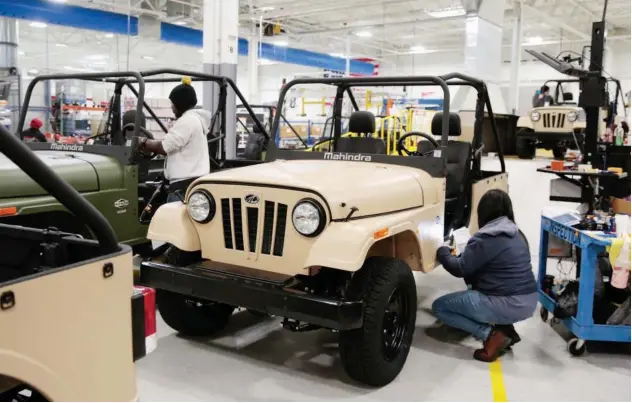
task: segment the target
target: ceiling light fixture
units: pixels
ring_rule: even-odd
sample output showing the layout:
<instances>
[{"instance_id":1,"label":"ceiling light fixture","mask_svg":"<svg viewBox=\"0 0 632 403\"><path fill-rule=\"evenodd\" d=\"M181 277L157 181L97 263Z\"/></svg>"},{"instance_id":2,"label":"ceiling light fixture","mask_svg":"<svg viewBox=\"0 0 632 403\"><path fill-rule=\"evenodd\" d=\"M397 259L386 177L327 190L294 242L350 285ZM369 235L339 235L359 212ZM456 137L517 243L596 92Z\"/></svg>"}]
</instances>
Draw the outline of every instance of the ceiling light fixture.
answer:
<instances>
[{"instance_id":1,"label":"ceiling light fixture","mask_svg":"<svg viewBox=\"0 0 632 403\"><path fill-rule=\"evenodd\" d=\"M46 28L47 26L47 24L43 22L34 21L29 24L31 27L38 28Z\"/></svg>"},{"instance_id":2,"label":"ceiling light fixture","mask_svg":"<svg viewBox=\"0 0 632 403\"><path fill-rule=\"evenodd\" d=\"M18 55L23 56L25 55L25 52L23 51L18 51Z\"/></svg>"},{"instance_id":3,"label":"ceiling light fixture","mask_svg":"<svg viewBox=\"0 0 632 403\"><path fill-rule=\"evenodd\" d=\"M68 45L61 43L56 43L55 45L56 47L67 48L68 46Z\"/></svg>"},{"instance_id":4,"label":"ceiling light fixture","mask_svg":"<svg viewBox=\"0 0 632 403\"><path fill-rule=\"evenodd\" d=\"M86 72L95 72L95 70L83 68L76 67L70 66L64 66L64 69L71 71Z\"/></svg>"},{"instance_id":5,"label":"ceiling light fixture","mask_svg":"<svg viewBox=\"0 0 632 403\"><path fill-rule=\"evenodd\" d=\"M106 38L114 38L114 34L112 33L107 33L103 36Z\"/></svg>"},{"instance_id":6,"label":"ceiling light fixture","mask_svg":"<svg viewBox=\"0 0 632 403\"><path fill-rule=\"evenodd\" d=\"M345 55L341 53L330 53L329 55L332 57L341 58L345 58Z\"/></svg>"},{"instance_id":7,"label":"ceiling light fixture","mask_svg":"<svg viewBox=\"0 0 632 403\"><path fill-rule=\"evenodd\" d=\"M91 55L86 57L86 59L93 60L103 60L108 58L108 56L106 55L100 55L96 54L98 55Z\"/></svg>"},{"instance_id":8,"label":"ceiling light fixture","mask_svg":"<svg viewBox=\"0 0 632 403\"><path fill-rule=\"evenodd\" d=\"M460 7L455 7L457 8L450 8L432 11L426 11L426 14L434 18L446 18L451 17L462 16L466 15L466 13L465 9Z\"/></svg>"},{"instance_id":9,"label":"ceiling light fixture","mask_svg":"<svg viewBox=\"0 0 632 403\"><path fill-rule=\"evenodd\" d=\"M425 47L421 46L411 46L409 50L410 53L427 53L427 49Z\"/></svg>"},{"instance_id":10,"label":"ceiling light fixture","mask_svg":"<svg viewBox=\"0 0 632 403\"><path fill-rule=\"evenodd\" d=\"M526 43L529 44L533 45L535 44L539 44L543 42L543 38L540 36L532 36L534 37L530 37L526 38Z\"/></svg>"},{"instance_id":11,"label":"ceiling light fixture","mask_svg":"<svg viewBox=\"0 0 632 403\"><path fill-rule=\"evenodd\" d=\"M142 59L149 60L154 60L154 57L153 56L145 55L146 56L141 56Z\"/></svg>"},{"instance_id":12,"label":"ceiling light fixture","mask_svg":"<svg viewBox=\"0 0 632 403\"><path fill-rule=\"evenodd\" d=\"M372 37L372 33L369 31L357 31L359 32L355 32L355 35L359 37Z\"/></svg>"},{"instance_id":13,"label":"ceiling light fixture","mask_svg":"<svg viewBox=\"0 0 632 403\"><path fill-rule=\"evenodd\" d=\"M40 72L36 69L29 69L28 72L28 74L36 75Z\"/></svg>"},{"instance_id":14,"label":"ceiling light fixture","mask_svg":"<svg viewBox=\"0 0 632 403\"><path fill-rule=\"evenodd\" d=\"M199 49L198 52L200 53L204 53L204 50L203 49Z\"/></svg>"},{"instance_id":15,"label":"ceiling light fixture","mask_svg":"<svg viewBox=\"0 0 632 403\"><path fill-rule=\"evenodd\" d=\"M259 59L258 62L259 65L262 66L278 64L278 62L272 60L266 59Z\"/></svg>"},{"instance_id":16,"label":"ceiling light fixture","mask_svg":"<svg viewBox=\"0 0 632 403\"><path fill-rule=\"evenodd\" d=\"M258 10L261 11L265 12L267 11L271 11L275 9L275 7L269 6L261 6L263 7L259 7Z\"/></svg>"},{"instance_id":17,"label":"ceiling light fixture","mask_svg":"<svg viewBox=\"0 0 632 403\"><path fill-rule=\"evenodd\" d=\"M173 23L176 25L182 26L187 25L187 22L183 20L180 20Z\"/></svg>"},{"instance_id":18,"label":"ceiling light fixture","mask_svg":"<svg viewBox=\"0 0 632 403\"><path fill-rule=\"evenodd\" d=\"M276 46L282 47L286 47L290 44L286 41L276 41L272 43Z\"/></svg>"}]
</instances>

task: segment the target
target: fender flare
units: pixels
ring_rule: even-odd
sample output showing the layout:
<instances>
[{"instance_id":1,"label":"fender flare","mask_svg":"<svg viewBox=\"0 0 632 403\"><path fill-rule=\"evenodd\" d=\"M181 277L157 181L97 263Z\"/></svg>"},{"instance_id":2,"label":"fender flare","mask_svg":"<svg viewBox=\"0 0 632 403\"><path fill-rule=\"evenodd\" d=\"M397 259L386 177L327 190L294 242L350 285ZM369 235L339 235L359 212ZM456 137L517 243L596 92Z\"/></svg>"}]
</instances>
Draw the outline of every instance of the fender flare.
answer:
<instances>
[{"instance_id":1,"label":"fender flare","mask_svg":"<svg viewBox=\"0 0 632 403\"><path fill-rule=\"evenodd\" d=\"M181 250L191 252L201 250L201 246L198 233L193 223L189 217L185 205L180 201L165 204L158 208L151 221L148 231L147 238L153 241L160 241L171 244Z\"/></svg>"}]
</instances>

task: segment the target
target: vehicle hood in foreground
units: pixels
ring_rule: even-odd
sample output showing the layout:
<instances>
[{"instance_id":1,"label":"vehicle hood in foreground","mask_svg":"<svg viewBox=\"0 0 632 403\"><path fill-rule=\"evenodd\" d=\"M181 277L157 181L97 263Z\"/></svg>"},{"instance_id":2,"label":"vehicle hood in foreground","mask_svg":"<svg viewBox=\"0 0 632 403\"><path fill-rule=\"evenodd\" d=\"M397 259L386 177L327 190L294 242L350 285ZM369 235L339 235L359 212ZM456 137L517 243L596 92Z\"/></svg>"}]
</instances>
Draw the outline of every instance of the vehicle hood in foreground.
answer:
<instances>
[{"instance_id":1,"label":"vehicle hood in foreground","mask_svg":"<svg viewBox=\"0 0 632 403\"><path fill-rule=\"evenodd\" d=\"M424 194L420 184L430 176L425 172L414 168L383 164L345 161L314 161L310 160L294 161L278 161L213 173L202 178L197 181L224 182L236 186L255 186L266 185L271 187L294 188L313 191L322 196L329 205L332 213L332 219L341 219L346 217L353 206L359 210L352 216L356 218L420 207L424 205Z\"/></svg>"},{"instance_id":2,"label":"vehicle hood in foreground","mask_svg":"<svg viewBox=\"0 0 632 403\"><path fill-rule=\"evenodd\" d=\"M110 157L92 154L56 151L36 151L36 155L79 192L90 192L115 186L122 186L123 172L119 164ZM16 165L4 155L0 153L0 194L0 198L29 197L46 195L49 194L36 183Z\"/></svg>"}]
</instances>

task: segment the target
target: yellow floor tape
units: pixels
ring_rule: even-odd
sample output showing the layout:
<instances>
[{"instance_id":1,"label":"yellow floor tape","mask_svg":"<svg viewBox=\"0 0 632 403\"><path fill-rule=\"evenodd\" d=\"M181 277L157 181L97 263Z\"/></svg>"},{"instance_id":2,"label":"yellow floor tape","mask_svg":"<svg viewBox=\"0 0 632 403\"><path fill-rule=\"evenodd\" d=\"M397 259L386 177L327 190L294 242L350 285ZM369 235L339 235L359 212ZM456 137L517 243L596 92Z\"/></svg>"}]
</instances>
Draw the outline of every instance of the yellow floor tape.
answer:
<instances>
[{"instance_id":1,"label":"yellow floor tape","mask_svg":"<svg viewBox=\"0 0 632 403\"><path fill-rule=\"evenodd\" d=\"M489 366L490 373L493 398L493 402L507 402L507 398L506 393L503 376L501 363L499 359L494 360L496 361L490 363Z\"/></svg>"}]
</instances>

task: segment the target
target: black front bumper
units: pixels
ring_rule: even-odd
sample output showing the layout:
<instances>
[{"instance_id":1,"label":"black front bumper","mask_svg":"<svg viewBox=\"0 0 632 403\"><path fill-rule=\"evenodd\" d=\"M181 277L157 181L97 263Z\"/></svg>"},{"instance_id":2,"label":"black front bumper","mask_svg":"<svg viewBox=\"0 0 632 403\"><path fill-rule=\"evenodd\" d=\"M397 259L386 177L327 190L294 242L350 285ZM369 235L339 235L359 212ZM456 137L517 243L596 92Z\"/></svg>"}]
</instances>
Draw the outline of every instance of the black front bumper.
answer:
<instances>
[{"instance_id":1,"label":"black front bumper","mask_svg":"<svg viewBox=\"0 0 632 403\"><path fill-rule=\"evenodd\" d=\"M578 143L583 143L584 139L584 133L575 133L574 136L572 132L533 132L519 131L515 134L517 139L525 139L536 140L542 142L572 141L574 142L576 137Z\"/></svg>"},{"instance_id":2,"label":"black front bumper","mask_svg":"<svg viewBox=\"0 0 632 403\"><path fill-rule=\"evenodd\" d=\"M140 283L149 287L165 290L185 295L245 308L337 330L348 330L362 327L363 305L362 301L351 301L319 296L287 287L283 284L276 283L219 270L212 270L193 266L181 267L156 262L142 262L140 272Z\"/></svg>"}]
</instances>

